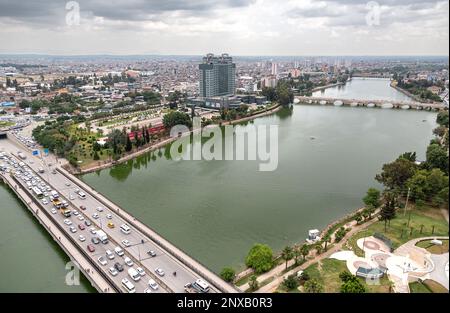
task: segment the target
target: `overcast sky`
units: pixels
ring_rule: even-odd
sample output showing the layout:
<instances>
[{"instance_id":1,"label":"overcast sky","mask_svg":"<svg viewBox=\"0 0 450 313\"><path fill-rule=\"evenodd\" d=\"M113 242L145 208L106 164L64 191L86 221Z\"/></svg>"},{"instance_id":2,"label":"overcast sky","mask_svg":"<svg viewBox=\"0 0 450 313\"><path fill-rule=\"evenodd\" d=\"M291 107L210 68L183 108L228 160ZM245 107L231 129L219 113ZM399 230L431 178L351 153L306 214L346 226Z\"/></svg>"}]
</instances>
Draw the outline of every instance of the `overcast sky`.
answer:
<instances>
[{"instance_id":1,"label":"overcast sky","mask_svg":"<svg viewBox=\"0 0 450 313\"><path fill-rule=\"evenodd\" d=\"M153 0L84 0L74 1L50 0L0 0L0 53L85 54L198 54L227 52L233 55L449 55L449 1L419 0L384 0L376 1L354 0Z\"/></svg>"}]
</instances>

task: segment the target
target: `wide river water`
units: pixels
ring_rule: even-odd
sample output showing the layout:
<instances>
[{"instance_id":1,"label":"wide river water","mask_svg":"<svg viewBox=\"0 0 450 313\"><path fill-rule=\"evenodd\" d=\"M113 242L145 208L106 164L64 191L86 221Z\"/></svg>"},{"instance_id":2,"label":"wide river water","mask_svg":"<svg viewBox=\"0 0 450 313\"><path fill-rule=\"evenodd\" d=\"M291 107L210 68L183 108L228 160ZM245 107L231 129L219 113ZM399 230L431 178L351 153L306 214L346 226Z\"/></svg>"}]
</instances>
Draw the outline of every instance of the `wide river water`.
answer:
<instances>
[{"instance_id":1,"label":"wide river water","mask_svg":"<svg viewBox=\"0 0 450 313\"><path fill-rule=\"evenodd\" d=\"M405 151L417 151L419 159L424 159L425 149L432 136L436 114L432 112L324 106L295 105L292 109L285 109L273 115L260 118L242 127L276 124L279 130L278 168L272 172L259 172L257 161L175 161L149 153L125 164L83 176L82 179L117 203L179 247L213 270L218 271L224 266L242 268L245 256L251 246L258 242L268 244L277 252L287 245L304 240L308 229L325 227L328 223L362 206L361 199L369 187L380 187L373 178L380 171L382 164L392 160ZM79 286L70 287L64 284L66 256L13 194L0 184L0 252L2 259L0 270L0 291L48 291L93 291L85 281ZM375 88L378 96L403 96L383 81L384 93L378 89L381 84L378 80L362 80L367 87L358 89L357 99Z\"/></svg>"}]
</instances>

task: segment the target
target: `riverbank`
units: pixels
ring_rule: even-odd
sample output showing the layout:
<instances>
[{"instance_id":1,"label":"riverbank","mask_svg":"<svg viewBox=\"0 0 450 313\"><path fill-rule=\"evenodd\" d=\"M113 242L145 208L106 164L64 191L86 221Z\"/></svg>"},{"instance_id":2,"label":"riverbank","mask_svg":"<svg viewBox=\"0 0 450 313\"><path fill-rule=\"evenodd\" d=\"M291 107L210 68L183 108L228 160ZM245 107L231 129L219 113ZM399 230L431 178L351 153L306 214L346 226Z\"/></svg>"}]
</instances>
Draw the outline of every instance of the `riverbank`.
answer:
<instances>
[{"instance_id":1,"label":"riverbank","mask_svg":"<svg viewBox=\"0 0 450 313\"><path fill-rule=\"evenodd\" d=\"M345 83L339 82L337 83L331 84L323 86L313 88L311 91L312 92L314 92L330 88L334 87L339 86L345 85Z\"/></svg>"},{"instance_id":2,"label":"riverbank","mask_svg":"<svg viewBox=\"0 0 450 313\"><path fill-rule=\"evenodd\" d=\"M80 175L90 173L109 168L116 165L121 164L128 161L140 156L146 153L154 151L163 147L169 144L178 139L178 137L166 137L161 139L160 139L155 143L151 145L141 147L117 160L118 161L109 160L103 161L84 168L80 168L76 169L68 163L63 167L72 174L76 175ZM221 122L219 125L232 125L256 119L257 118L273 114L280 110L282 106L278 104L273 107L268 108L261 112L257 112L253 115L238 119L230 121ZM192 133L192 130L189 132Z\"/></svg>"}]
</instances>

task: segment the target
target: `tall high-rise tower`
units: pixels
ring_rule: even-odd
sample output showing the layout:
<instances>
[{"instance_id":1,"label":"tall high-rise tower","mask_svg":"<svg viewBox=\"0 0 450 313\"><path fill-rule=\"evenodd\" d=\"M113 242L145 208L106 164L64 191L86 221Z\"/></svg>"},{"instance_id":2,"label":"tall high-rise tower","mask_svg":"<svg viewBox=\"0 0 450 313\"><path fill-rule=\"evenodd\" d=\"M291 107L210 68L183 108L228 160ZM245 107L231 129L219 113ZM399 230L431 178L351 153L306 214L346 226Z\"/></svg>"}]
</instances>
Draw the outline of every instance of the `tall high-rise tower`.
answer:
<instances>
[{"instance_id":1,"label":"tall high-rise tower","mask_svg":"<svg viewBox=\"0 0 450 313\"><path fill-rule=\"evenodd\" d=\"M233 95L235 92L235 77L236 65L232 62L232 58L227 54L223 54L219 56L215 56L211 53L203 57L203 62L199 65L200 73L200 82L199 87L200 97L229 96Z\"/></svg>"}]
</instances>

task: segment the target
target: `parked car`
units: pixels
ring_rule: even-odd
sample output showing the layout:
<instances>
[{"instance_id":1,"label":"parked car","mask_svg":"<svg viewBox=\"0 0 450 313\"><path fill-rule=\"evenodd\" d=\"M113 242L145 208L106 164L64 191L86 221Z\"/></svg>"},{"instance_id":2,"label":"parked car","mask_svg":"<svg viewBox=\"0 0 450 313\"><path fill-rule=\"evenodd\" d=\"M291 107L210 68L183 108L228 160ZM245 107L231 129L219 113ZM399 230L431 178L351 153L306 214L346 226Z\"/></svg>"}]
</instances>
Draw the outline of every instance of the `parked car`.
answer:
<instances>
[{"instance_id":1,"label":"parked car","mask_svg":"<svg viewBox=\"0 0 450 313\"><path fill-rule=\"evenodd\" d=\"M70 227L70 232L72 233L76 233L77 231L77 229L73 226Z\"/></svg>"},{"instance_id":2,"label":"parked car","mask_svg":"<svg viewBox=\"0 0 450 313\"><path fill-rule=\"evenodd\" d=\"M118 272L116 268L115 267L111 267L109 270L110 274L115 277L116 276L118 275Z\"/></svg>"},{"instance_id":3,"label":"parked car","mask_svg":"<svg viewBox=\"0 0 450 313\"><path fill-rule=\"evenodd\" d=\"M124 252L121 247L117 247L114 249L116 254L119 256L123 256L124 254Z\"/></svg>"},{"instance_id":4,"label":"parked car","mask_svg":"<svg viewBox=\"0 0 450 313\"><path fill-rule=\"evenodd\" d=\"M92 243L97 245L98 243L99 245L100 241L97 237L92 237L91 240Z\"/></svg>"},{"instance_id":5,"label":"parked car","mask_svg":"<svg viewBox=\"0 0 450 313\"><path fill-rule=\"evenodd\" d=\"M149 287L153 289L153 290L157 290L159 287L157 283L152 279L150 279L148 283Z\"/></svg>"},{"instance_id":6,"label":"parked car","mask_svg":"<svg viewBox=\"0 0 450 313\"><path fill-rule=\"evenodd\" d=\"M87 247L88 251L91 252L95 252L95 247L93 245L89 244Z\"/></svg>"},{"instance_id":7,"label":"parked car","mask_svg":"<svg viewBox=\"0 0 450 313\"><path fill-rule=\"evenodd\" d=\"M106 250L106 255L108 259L114 259L115 257L114 253L110 250Z\"/></svg>"},{"instance_id":8,"label":"parked car","mask_svg":"<svg viewBox=\"0 0 450 313\"><path fill-rule=\"evenodd\" d=\"M146 275L146 273L143 268L139 267L135 270L139 273L139 275L142 277Z\"/></svg>"},{"instance_id":9,"label":"parked car","mask_svg":"<svg viewBox=\"0 0 450 313\"><path fill-rule=\"evenodd\" d=\"M84 230L85 229L85 225L83 224L79 224L78 227L80 230Z\"/></svg>"},{"instance_id":10,"label":"parked car","mask_svg":"<svg viewBox=\"0 0 450 313\"><path fill-rule=\"evenodd\" d=\"M88 225L88 227L92 225L92 224L89 220L85 220L85 222L84 222L87 227Z\"/></svg>"},{"instance_id":11,"label":"parked car","mask_svg":"<svg viewBox=\"0 0 450 313\"><path fill-rule=\"evenodd\" d=\"M69 219L65 219L64 221L64 225L65 224L69 226L73 224L72 223Z\"/></svg>"},{"instance_id":12,"label":"parked car","mask_svg":"<svg viewBox=\"0 0 450 313\"><path fill-rule=\"evenodd\" d=\"M83 242L87 239L82 235L80 235L79 238L80 241Z\"/></svg>"}]
</instances>

